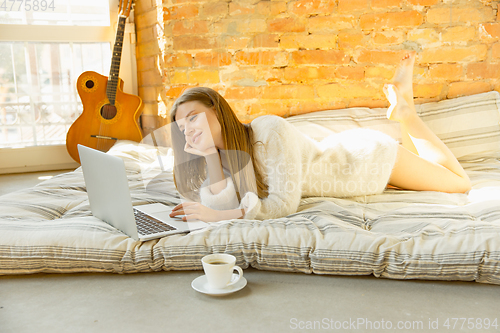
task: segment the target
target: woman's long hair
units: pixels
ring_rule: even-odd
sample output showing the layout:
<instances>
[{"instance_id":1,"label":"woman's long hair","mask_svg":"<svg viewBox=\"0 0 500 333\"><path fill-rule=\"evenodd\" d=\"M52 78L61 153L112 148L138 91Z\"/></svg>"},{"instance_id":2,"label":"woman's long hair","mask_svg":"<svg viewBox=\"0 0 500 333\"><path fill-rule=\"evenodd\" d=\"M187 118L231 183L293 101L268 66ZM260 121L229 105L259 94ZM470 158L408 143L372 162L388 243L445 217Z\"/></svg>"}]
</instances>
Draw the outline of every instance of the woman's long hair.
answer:
<instances>
[{"instance_id":1,"label":"woman's long hair","mask_svg":"<svg viewBox=\"0 0 500 333\"><path fill-rule=\"evenodd\" d=\"M196 87L186 90L175 102L169 116L171 125L175 122L175 115L180 104L196 100L214 111L221 127L221 131L231 176L236 189L239 203L246 192L250 191L256 193L260 199L268 196L268 187L263 180L261 165L256 160L252 143L253 131L250 124L241 123L228 103L219 93L212 89L204 87ZM196 202L199 195L199 189L206 178L206 162L204 157L193 158L191 154L185 152L184 148L186 143L184 134L179 129L177 125L172 125L171 132L175 164L173 172L174 183L180 194ZM247 166L249 156L251 160L253 169Z\"/></svg>"}]
</instances>

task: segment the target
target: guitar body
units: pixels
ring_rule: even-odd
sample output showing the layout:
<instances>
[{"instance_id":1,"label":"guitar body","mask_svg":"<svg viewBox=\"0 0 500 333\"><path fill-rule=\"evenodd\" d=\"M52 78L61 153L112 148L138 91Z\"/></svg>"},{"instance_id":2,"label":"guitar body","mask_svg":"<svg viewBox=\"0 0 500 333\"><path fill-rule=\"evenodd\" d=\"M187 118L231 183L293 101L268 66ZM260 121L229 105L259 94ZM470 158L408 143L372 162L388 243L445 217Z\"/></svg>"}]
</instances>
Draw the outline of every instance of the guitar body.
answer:
<instances>
[{"instance_id":1,"label":"guitar body","mask_svg":"<svg viewBox=\"0 0 500 333\"><path fill-rule=\"evenodd\" d=\"M114 105L110 105L109 99L106 94L106 89L108 82L108 78L92 71L88 71L81 74L77 81L77 90L83 104L83 112L72 125L67 133L66 144L68 152L74 160L80 163L77 146L79 144L105 152L107 151L115 144L116 140L129 140L139 142L142 140L142 134L138 124L142 102L140 97L122 92L124 82L119 78Z\"/></svg>"}]
</instances>

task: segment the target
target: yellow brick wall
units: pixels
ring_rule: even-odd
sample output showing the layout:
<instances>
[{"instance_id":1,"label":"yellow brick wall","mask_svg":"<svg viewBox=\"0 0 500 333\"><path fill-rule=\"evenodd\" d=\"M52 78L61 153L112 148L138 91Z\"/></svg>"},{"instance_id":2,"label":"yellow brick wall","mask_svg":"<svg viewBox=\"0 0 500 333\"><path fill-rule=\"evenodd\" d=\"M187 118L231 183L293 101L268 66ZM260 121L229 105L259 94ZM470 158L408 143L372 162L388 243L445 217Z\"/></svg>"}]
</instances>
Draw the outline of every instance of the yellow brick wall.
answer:
<instances>
[{"instance_id":1,"label":"yellow brick wall","mask_svg":"<svg viewBox=\"0 0 500 333\"><path fill-rule=\"evenodd\" d=\"M414 80L414 90L417 104L500 89L500 24L498 20L499 1L481 0L273 0L269 1L249 0L136 0L135 14L138 42L139 92L145 103L144 118L166 115L175 98L186 88L198 85L212 87L221 93L232 105L241 121L248 122L262 114L276 114L284 117L313 111L357 106L384 107L388 106L381 88L393 75L397 64L408 49L418 51Z\"/></svg>"}]
</instances>

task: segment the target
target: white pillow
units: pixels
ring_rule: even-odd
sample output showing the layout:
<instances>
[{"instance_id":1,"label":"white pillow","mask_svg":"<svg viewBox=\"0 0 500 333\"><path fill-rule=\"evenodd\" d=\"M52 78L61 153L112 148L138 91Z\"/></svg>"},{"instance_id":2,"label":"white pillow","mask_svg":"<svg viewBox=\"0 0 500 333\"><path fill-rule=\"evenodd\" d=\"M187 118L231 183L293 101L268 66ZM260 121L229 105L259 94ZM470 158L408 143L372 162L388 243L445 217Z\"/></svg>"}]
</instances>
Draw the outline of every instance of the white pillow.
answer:
<instances>
[{"instance_id":1,"label":"white pillow","mask_svg":"<svg viewBox=\"0 0 500 333\"><path fill-rule=\"evenodd\" d=\"M495 91L452 99L416 105L417 112L430 129L447 145L457 158L462 159L469 157L500 157L500 94ZM387 108L349 108L345 109L320 111L285 118L300 131L318 142L330 134L354 128L370 128L382 131L401 142L400 126L398 122L387 120L386 115Z\"/></svg>"},{"instance_id":2,"label":"white pillow","mask_svg":"<svg viewBox=\"0 0 500 333\"><path fill-rule=\"evenodd\" d=\"M428 103L417 106L417 111L425 122L434 133L447 145L457 158L463 158L467 156L500 157L500 94L495 91L479 94L432 103Z\"/></svg>"}]
</instances>

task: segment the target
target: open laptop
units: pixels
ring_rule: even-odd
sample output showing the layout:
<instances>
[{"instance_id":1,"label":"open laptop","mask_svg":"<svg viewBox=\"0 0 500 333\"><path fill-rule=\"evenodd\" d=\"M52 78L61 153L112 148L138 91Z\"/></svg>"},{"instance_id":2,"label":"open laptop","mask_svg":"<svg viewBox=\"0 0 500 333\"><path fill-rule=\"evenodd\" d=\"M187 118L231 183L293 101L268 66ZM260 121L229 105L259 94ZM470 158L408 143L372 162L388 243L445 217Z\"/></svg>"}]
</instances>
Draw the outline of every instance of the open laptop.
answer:
<instances>
[{"instance_id":1,"label":"open laptop","mask_svg":"<svg viewBox=\"0 0 500 333\"><path fill-rule=\"evenodd\" d=\"M167 235L188 232L206 227L208 223L201 221L185 222L179 217L171 218L169 215L173 207L158 203L133 206L130 194L124 162L121 158L107 154L97 150L80 145L78 145L78 149L91 209L93 215L118 229L136 240L144 241L159 238Z\"/></svg>"}]
</instances>

